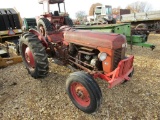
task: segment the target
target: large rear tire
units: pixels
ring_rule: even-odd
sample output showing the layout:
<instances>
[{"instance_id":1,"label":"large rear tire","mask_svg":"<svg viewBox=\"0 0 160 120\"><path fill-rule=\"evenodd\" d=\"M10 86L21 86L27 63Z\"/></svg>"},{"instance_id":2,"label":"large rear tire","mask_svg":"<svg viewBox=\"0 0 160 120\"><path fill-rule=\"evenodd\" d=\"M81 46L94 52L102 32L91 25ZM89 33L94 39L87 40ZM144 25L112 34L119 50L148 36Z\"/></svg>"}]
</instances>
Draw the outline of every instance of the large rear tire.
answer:
<instances>
[{"instance_id":1,"label":"large rear tire","mask_svg":"<svg viewBox=\"0 0 160 120\"><path fill-rule=\"evenodd\" d=\"M88 74L84 72L75 72L71 74L70 75L67 79L66 84L66 90L71 100L75 106L81 110L86 113L91 113L96 112L99 107L101 103L102 95L101 91L98 85L94 79Z\"/></svg>"},{"instance_id":2,"label":"large rear tire","mask_svg":"<svg viewBox=\"0 0 160 120\"><path fill-rule=\"evenodd\" d=\"M19 41L19 47L20 53L22 57L23 63L25 64L26 68L31 76L35 78L41 77L45 77L47 74L49 69L48 65L49 66L48 60L45 48L42 44L41 42L36 35L32 34L33 33L25 32L27 33L23 33Z\"/></svg>"},{"instance_id":3,"label":"large rear tire","mask_svg":"<svg viewBox=\"0 0 160 120\"><path fill-rule=\"evenodd\" d=\"M64 19L64 24L69 26L72 27L73 25L73 21L70 19L72 18L66 17Z\"/></svg>"},{"instance_id":4,"label":"large rear tire","mask_svg":"<svg viewBox=\"0 0 160 120\"><path fill-rule=\"evenodd\" d=\"M112 20L112 24L116 24L116 19L114 17Z\"/></svg>"},{"instance_id":5,"label":"large rear tire","mask_svg":"<svg viewBox=\"0 0 160 120\"><path fill-rule=\"evenodd\" d=\"M39 20L37 24L37 28L40 33L44 36L48 35L53 34L53 30L54 31L53 27L48 19L44 18L43 18L39 19Z\"/></svg>"}]
</instances>

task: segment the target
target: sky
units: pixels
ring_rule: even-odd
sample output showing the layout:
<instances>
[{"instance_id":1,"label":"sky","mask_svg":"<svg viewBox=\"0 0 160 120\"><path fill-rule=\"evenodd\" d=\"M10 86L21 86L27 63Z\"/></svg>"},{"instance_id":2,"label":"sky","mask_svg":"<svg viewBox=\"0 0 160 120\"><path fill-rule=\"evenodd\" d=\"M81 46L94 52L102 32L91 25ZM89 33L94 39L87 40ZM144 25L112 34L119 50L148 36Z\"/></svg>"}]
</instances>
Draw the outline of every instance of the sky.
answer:
<instances>
[{"instance_id":1,"label":"sky","mask_svg":"<svg viewBox=\"0 0 160 120\"><path fill-rule=\"evenodd\" d=\"M141 1L146 2L152 5L152 10L160 10L160 0L65 0L66 10L69 14L72 19L75 19L75 13L79 11L85 11L88 16L89 11L89 7L90 8L92 4L96 3L100 3L106 5L111 5L113 9L119 6L122 8L124 8L129 4L137 1ZM43 13L43 6L38 3L38 0L0 0L0 8L14 8L14 7L19 11L22 18L25 17L34 17L38 16Z\"/></svg>"}]
</instances>

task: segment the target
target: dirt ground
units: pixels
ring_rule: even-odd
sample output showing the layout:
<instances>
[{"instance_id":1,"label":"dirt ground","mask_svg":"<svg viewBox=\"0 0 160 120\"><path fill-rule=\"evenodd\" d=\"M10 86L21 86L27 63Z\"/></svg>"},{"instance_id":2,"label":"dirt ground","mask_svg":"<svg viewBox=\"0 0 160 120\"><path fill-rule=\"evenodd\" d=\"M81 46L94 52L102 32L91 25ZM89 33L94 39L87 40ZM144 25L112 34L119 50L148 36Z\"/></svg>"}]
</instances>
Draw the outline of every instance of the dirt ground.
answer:
<instances>
[{"instance_id":1,"label":"dirt ground","mask_svg":"<svg viewBox=\"0 0 160 120\"><path fill-rule=\"evenodd\" d=\"M125 119L138 120L142 119L145 120L160 120L160 35L150 34L148 42L156 45L156 47L152 52L149 48L133 47L132 52L128 45L128 49L127 54L133 54L135 57L134 65L135 67L135 71L134 75L130 81L124 84L119 85L111 89L107 89L107 83L102 80L96 80L101 88L103 97L102 103L100 109L96 112L92 114L86 114L79 110L73 105L65 91L65 81L67 77L71 71L65 67L56 65L52 63L50 67L50 71L48 76L43 79L33 79L27 72L23 64L21 63L4 68L0 70L0 119L3 120L67 120L111 120L120 119L127 120Z\"/></svg>"}]
</instances>

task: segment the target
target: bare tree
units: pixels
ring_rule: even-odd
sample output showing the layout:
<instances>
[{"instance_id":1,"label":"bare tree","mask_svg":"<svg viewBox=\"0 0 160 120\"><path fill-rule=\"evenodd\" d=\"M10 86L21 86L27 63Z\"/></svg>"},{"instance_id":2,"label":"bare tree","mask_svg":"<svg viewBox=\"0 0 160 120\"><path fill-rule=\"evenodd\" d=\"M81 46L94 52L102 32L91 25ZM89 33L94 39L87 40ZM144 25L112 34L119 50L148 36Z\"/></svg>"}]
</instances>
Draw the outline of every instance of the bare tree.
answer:
<instances>
[{"instance_id":1,"label":"bare tree","mask_svg":"<svg viewBox=\"0 0 160 120\"><path fill-rule=\"evenodd\" d=\"M93 16L94 14L94 10L96 6L101 6L103 4L99 3L94 3L96 4L92 4L89 11L89 16Z\"/></svg>"},{"instance_id":2,"label":"bare tree","mask_svg":"<svg viewBox=\"0 0 160 120\"><path fill-rule=\"evenodd\" d=\"M82 21L86 18L87 15L86 15L85 11L78 11L77 13L76 11L76 16L77 20Z\"/></svg>"},{"instance_id":3,"label":"bare tree","mask_svg":"<svg viewBox=\"0 0 160 120\"><path fill-rule=\"evenodd\" d=\"M130 9L132 13L142 12L146 12L151 10L152 9L152 5L146 2L142 2L138 1L133 3L132 3L127 6L126 9Z\"/></svg>"}]
</instances>

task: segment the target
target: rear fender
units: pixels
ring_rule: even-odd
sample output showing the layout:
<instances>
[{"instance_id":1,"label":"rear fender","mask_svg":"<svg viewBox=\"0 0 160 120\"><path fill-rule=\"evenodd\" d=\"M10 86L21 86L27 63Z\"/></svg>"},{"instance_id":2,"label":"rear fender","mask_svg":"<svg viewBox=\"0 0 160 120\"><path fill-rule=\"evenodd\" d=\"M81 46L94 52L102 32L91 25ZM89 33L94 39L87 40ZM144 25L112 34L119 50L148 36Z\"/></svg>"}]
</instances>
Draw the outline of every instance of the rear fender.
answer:
<instances>
[{"instance_id":1,"label":"rear fender","mask_svg":"<svg viewBox=\"0 0 160 120\"><path fill-rule=\"evenodd\" d=\"M41 35L38 31L34 29L31 29L28 31L38 36L39 40L42 42L43 46L47 49L48 48L48 44L44 36Z\"/></svg>"}]
</instances>

